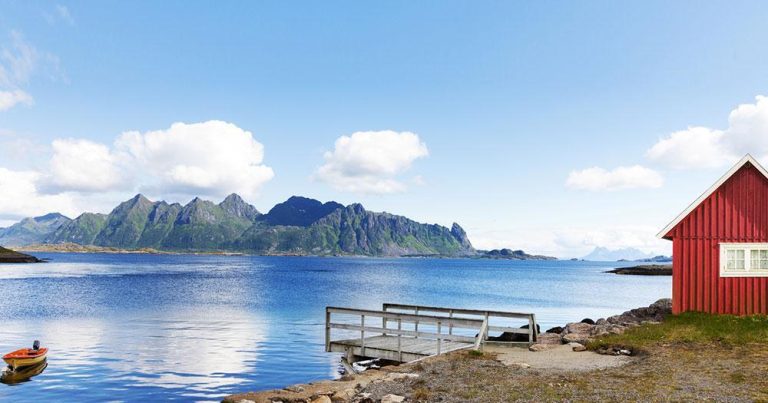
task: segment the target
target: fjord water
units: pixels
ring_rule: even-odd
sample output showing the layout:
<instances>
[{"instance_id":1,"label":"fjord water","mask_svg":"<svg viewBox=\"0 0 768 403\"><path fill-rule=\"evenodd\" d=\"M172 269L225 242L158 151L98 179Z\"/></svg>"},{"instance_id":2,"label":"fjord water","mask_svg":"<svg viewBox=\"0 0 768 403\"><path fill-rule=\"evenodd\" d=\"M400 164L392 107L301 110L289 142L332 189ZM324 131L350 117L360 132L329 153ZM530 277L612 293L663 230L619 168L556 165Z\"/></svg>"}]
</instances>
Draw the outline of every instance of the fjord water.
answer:
<instances>
[{"instance_id":1,"label":"fjord water","mask_svg":"<svg viewBox=\"0 0 768 403\"><path fill-rule=\"evenodd\" d=\"M0 352L10 351L40 339L50 350L47 370L29 381L11 386L0 384L0 400L47 401L131 401L148 400L215 401L228 394L336 377L339 355L323 353L325 305L380 309L383 302L534 312L543 329L588 317L603 317L648 304L671 294L670 276L625 276L603 273L610 268L633 264L565 261L517 261L454 259L398 259L105 254L38 254L52 262L33 265L0 265Z\"/></svg>"}]
</instances>

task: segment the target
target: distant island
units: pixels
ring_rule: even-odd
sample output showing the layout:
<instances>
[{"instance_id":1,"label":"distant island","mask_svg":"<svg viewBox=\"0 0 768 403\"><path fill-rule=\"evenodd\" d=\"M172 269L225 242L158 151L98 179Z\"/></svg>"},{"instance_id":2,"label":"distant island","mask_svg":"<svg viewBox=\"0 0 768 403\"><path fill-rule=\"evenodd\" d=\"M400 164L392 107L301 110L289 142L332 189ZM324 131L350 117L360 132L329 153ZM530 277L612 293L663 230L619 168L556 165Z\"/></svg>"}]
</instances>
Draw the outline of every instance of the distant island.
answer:
<instances>
[{"instance_id":1,"label":"distant island","mask_svg":"<svg viewBox=\"0 0 768 403\"><path fill-rule=\"evenodd\" d=\"M132 251L150 253L164 252L197 253L243 253L263 255L341 256L382 256L393 257L422 255L435 256L466 257L478 255L464 231L456 222L449 228L435 224L423 224L399 215L367 211L361 204L344 205L334 202L323 203L317 200L296 196L276 205L264 215L236 194L229 195L219 204L197 198L184 205L159 201L153 202L140 194L116 206L109 214L84 213L74 219L55 213L23 220L7 228L0 229L0 245L9 245L26 250L49 251L94 251L103 252Z\"/></svg>"},{"instance_id":2,"label":"distant island","mask_svg":"<svg viewBox=\"0 0 768 403\"><path fill-rule=\"evenodd\" d=\"M610 273L625 275L648 275L652 276L659 275L663 275L672 276L672 265L639 265L638 266L618 268L605 272Z\"/></svg>"},{"instance_id":3,"label":"distant island","mask_svg":"<svg viewBox=\"0 0 768 403\"><path fill-rule=\"evenodd\" d=\"M530 255L521 250L514 250L503 248L505 249L496 249L488 251L478 251L478 258L495 259L520 260L558 260L557 258L548 256L538 255Z\"/></svg>"},{"instance_id":4,"label":"distant island","mask_svg":"<svg viewBox=\"0 0 768 403\"><path fill-rule=\"evenodd\" d=\"M43 261L33 256L11 250L6 248L0 247L0 263L38 263Z\"/></svg>"}]
</instances>

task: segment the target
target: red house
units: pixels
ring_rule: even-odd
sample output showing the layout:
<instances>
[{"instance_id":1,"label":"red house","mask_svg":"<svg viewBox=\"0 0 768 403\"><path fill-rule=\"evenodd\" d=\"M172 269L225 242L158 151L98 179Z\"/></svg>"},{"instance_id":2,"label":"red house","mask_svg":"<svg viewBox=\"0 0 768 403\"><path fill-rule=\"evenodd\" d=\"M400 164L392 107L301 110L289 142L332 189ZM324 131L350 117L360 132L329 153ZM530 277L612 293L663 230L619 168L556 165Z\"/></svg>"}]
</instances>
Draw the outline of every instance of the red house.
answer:
<instances>
[{"instance_id":1,"label":"red house","mask_svg":"<svg viewBox=\"0 0 768 403\"><path fill-rule=\"evenodd\" d=\"M673 313L689 311L743 315L758 314L768 314L768 172L751 155L747 155L657 235L673 241Z\"/></svg>"}]
</instances>

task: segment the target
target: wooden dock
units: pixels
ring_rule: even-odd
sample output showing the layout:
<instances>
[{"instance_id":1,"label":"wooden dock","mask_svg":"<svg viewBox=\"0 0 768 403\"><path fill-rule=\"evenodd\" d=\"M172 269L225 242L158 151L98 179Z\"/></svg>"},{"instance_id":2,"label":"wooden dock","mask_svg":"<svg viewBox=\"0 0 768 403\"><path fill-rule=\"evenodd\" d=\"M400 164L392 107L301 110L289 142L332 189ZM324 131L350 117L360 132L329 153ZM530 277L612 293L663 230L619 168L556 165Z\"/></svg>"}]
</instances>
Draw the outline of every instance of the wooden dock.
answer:
<instances>
[{"instance_id":1,"label":"wooden dock","mask_svg":"<svg viewBox=\"0 0 768 403\"><path fill-rule=\"evenodd\" d=\"M484 310L479 310L396 304L384 304L381 311L334 307L326 307L325 347L328 352L343 353L347 364L366 359L375 358L398 362L410 362L426 357L463 349L481 349L484 343L488 343L489 332L498 332L525 335L524 341L508 342L527 345L535 342L538 336L534 314ZM491 321L524 320L528 328L509 326L491 325ZM346 333L346 337L332 339L333 329Z\"/></svg>"}]
</instances>

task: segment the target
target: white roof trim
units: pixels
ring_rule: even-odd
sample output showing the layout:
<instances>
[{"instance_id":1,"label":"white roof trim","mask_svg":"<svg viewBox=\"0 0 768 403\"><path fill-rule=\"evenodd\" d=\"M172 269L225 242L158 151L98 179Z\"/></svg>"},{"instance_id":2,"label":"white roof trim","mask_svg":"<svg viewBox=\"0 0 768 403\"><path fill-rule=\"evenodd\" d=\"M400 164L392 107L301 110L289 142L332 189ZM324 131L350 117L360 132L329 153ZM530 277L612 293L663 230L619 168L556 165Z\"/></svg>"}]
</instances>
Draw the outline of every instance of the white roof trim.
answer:
<instances>
[{"instance_id":1,"label":"white roof trim","mask_svg":"<svg viewBox=\"0 0 768 403\"><path fill-rule=\"evenodd\" d=\"M724 183L748 162L752 164L760 173L768 179L768 172L763 166L758 163L756 159L749 154L747 154L738 162L715 183L690 205L662 230L657 235L657 237L662 238L695 209L700 204L719 188Z\"/></svg>"}]
</instances>

